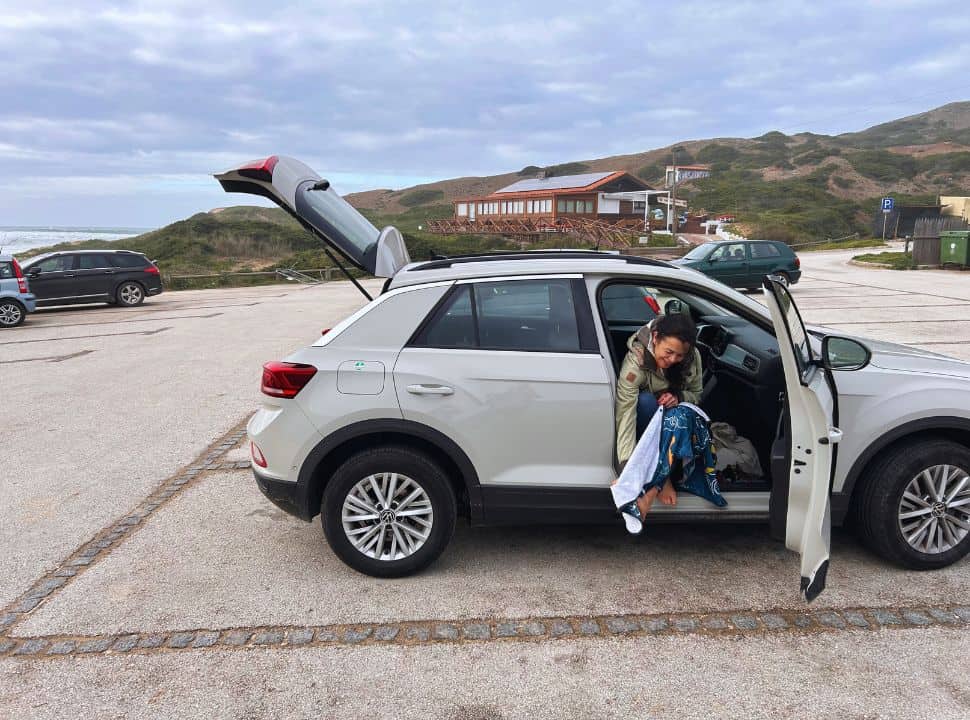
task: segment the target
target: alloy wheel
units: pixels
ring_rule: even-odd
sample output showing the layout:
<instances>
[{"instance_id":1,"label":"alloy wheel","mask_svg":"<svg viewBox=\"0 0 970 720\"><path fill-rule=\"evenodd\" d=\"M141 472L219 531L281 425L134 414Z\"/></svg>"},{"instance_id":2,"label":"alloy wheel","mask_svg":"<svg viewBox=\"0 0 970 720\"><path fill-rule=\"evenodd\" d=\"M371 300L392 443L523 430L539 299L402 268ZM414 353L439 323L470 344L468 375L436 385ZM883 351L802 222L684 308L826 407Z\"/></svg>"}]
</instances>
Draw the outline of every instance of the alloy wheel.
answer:
<instances>
[{"instance_id":1,"label":"alloy wheel","mask_svg":"<svg viewBox=\"0 0 970 720\"><path fill-rule=\"evenodd\" d=\"M943 553L959 545L970 532L970 475L967 470L955 465L940 464L927 468L915 476L905 488L898 509L898 525L903 536L911 547L921 553L932 555Z\"/></svg>"},{"instance_id":2,"label":"alloy wheel","mask_svg":"<svg viewBox=\"0 0 970 720\"><path fill-rule=\"evenodd\" d=\"M9 302L0 304L0 325L13 327L19 323L23 316L23 312L20 307L15 303Z\"/></svg>"},{"instance_id":3,"label":"alloy wheel","mask_svg":"<svg viewBox=\"0 0 970 720\"><path fill-rule=\"evenodd\" d=\"M429 538L434 520L433 509L427 492L411 478L399 473L387 472L370 475L357 483L346 496L341 511L341 520L344 532L354 548L367 557L385 561L393 561L409 557L419 550Z\"/></svg>"},{"instance_id":4,"label":"alloy wheel","mask_svg":"<svg viewBox=\"0 0 970 720\"><path fill-rule=\"evenodd\" d=\"M133 284L125 284L120 291L120 295L123 303L127 305L134 305L141 301L142 297L142 292L140 286Z\"/></svg>"}]
</instances>

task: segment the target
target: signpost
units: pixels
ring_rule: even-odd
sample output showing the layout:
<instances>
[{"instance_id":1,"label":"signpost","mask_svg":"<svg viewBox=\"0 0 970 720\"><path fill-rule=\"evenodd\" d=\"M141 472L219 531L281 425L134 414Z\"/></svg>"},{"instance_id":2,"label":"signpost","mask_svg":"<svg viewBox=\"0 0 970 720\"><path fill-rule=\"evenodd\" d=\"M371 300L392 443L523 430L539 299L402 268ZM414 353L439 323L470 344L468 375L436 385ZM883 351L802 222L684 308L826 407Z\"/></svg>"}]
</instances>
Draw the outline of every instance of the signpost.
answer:
<instances>
[{"instance_id":1,"label":"signpost","mask_svg":"<svg viewBox=\"0 0 970 720\"><path fill-rule=\"evenodd\" d=\"M887 220L889 215L894 209L894 199L891 197L883 197L881 200L881 206L884 217L882 237L883 242L885 242Z\"/></svg>"}]
</instances>

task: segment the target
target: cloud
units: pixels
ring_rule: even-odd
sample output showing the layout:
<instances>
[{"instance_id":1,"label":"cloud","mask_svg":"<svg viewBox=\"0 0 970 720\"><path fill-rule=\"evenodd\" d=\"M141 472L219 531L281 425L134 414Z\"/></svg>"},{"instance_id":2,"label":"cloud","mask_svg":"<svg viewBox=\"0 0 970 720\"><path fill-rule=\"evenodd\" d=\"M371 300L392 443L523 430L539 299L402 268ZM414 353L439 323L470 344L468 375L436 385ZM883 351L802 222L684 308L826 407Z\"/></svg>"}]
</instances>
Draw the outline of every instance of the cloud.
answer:
<instances>
[{"instance_id":1,"label":"cloud","mask_svg":"<svg viewBox=\"0 0 970 720\"><path fill-rule=\"evenodd\" d=\"M370 0L332 0L318 5L282 0L271 7L248 0L107 3L92 10L66 0L8 0L0 10L0 151L8 178L25 178L22 190L8 179L1 209L7 222L75 224L66 212L105 213L98 223L143 225L136 213L176 216L190 207L195 192L201 210L215 202L217 188L205 189L209 173L255 157L279 153L297 156L356 190L458 176L479 175L650 149L693 138L756 135L779 123L792 132L805 129L845 132L967 96L957 80L970 70L968 43L953 27L967 27L962 3L935 0L930 10L913 2L817 3L689 0L667 6L624 0L591 5L567 0L496 0L488 4L429 2L409 6ZM56 186L60 202L44 204L39 194Z\"/></svg>"}]
</instances>

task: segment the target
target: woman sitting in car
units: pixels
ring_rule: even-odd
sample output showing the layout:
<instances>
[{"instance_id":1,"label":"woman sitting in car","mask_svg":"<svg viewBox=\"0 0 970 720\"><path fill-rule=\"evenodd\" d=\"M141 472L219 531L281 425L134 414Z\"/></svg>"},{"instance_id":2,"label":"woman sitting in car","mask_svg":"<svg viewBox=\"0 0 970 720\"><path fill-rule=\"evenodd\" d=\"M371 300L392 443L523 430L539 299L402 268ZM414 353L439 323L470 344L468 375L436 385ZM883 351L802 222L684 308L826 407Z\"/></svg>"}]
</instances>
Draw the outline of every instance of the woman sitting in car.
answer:
<instances>
[{"instance_id":1,"label":"woman sitting in car","mask_svg":"<svg viewBox=\"0 0 970 720\"><path fill-rule=\"evenodd\" d=\"M681 402L698 403L702 390L702 367L700 354L696 348L696 327L686 314L674 313L659 316L630 337L627 344L629 350L625 357L618 377L616 398L617 456L622 471L635 446L659 406L669 410ZM667 505L676 505L676 492L669 477L661 488L651 487L635 501L641 517L645 516L656 499Z\"/></svg>"}]
</instances>

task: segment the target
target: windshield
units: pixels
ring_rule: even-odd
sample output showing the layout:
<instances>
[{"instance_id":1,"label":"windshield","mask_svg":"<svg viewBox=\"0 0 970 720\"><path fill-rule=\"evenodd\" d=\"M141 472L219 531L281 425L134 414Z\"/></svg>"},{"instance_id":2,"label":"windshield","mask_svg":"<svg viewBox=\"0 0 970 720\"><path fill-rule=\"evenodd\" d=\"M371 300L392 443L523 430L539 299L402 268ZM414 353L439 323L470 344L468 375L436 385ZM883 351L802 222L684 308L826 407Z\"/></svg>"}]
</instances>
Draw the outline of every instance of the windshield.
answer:
<instances>
[{"instance_id":1,"label":"windshield","mask_svg":"<svg viewBox=\"0 0 970 720\"><path fill-rule=\"evenodd\" d=\"M324 190L314 190L312 181L301 184L296 193L296 212L308 221L356 264L369 272L374 272L374 262L379 232L373 225L331 188Z\"/></svg>"},{"instance_id":2,"label":"windshield","mask_svg":"<svg viewBox=\"0 0 970 720\"><path fill-rule=\"evenodd\" d=\"M707 244L703 244L693 248L690 252L683 256L684 259L691 260L698 260L706 258L709 253L711 252L713 245Z\"/></svg>"}]
</instances>

